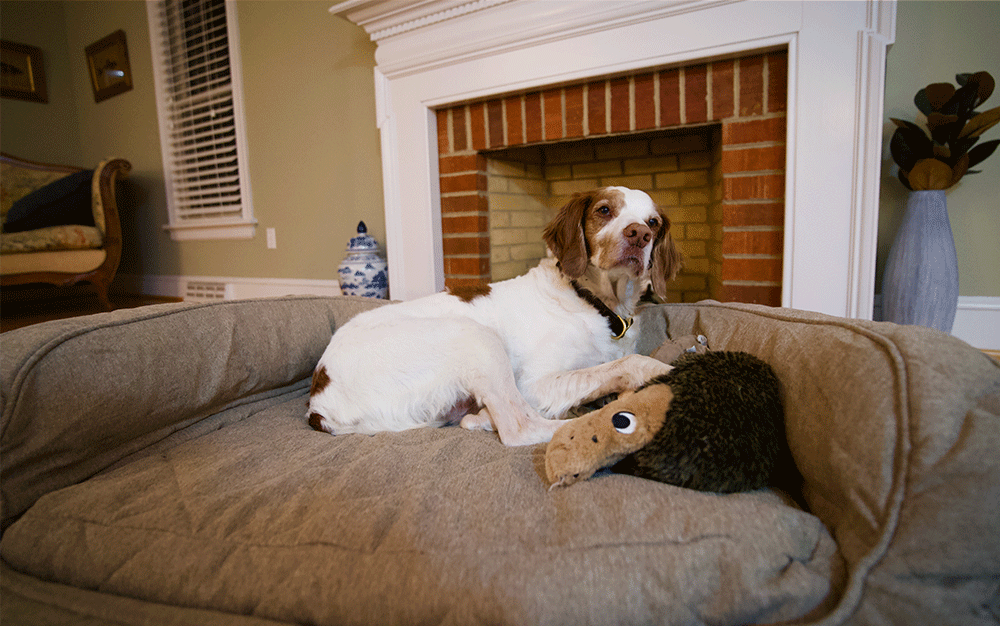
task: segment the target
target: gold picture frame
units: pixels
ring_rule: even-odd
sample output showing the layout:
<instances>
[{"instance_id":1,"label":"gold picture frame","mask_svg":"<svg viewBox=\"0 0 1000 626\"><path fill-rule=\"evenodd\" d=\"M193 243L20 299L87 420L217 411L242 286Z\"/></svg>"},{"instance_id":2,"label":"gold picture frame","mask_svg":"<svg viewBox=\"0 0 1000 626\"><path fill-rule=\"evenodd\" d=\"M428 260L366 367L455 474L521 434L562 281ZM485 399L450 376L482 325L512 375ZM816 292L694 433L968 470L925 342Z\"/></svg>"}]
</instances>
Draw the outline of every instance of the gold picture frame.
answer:
<instances>
[{"instance_id":1,"label":"gold picture frame","mask_svg":"<svg viewBox=\"0 0 1000 626\"><path fill-rule=\"evenodd\" d=\"M41 49L37 47L5 40L0 40L0 93L3 97L44 103L48 102L42 53Z\"/></svg>"},{"instance_id":2,"label":"gold picture frame","mask_svg":"<svg viewBox=\"0 0 1000 626\"><path fill-rule=\"evenodd\" d=\"M100 102L114 96L131 90L133 86L125 33L123 30L119 30L84 48L94 94L95 102Z\"/></svg>"}]
</instances>

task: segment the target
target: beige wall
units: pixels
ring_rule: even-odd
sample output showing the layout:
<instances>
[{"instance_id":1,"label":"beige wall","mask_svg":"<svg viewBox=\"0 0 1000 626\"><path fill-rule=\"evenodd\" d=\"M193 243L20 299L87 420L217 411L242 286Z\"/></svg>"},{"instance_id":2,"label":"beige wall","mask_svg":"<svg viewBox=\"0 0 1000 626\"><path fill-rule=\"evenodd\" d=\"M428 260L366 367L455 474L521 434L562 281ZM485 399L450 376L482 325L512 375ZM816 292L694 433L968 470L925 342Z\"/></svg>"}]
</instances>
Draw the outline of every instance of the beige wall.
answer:
<instances>
[{"instance_id":1,"label":"beige wall","mask_svg":"<svg viewBox=\"0 0 1000 626\"><path fill-rule=\"evenodd\" d=\"M1000 2L935 1L904 0L898 4L896 42L889 52L886 79L884 155L879 232L878 291L881 291L881 271L904 211L908 192L895 177L896 169L889 154L889 140L894 129L889 117L916 120L917 111L913 103L914 94L927 84L935 82L955 82L955 74L987 70L1000 81L1000 46L996 42L1000 26ZM1000 296L1000 151L976 167L983 173L966 177L947 193L948 210L958 253L960 296ZM984 110L1000 106L1000 89L979 109ZM1000 127L993 127L980 141L1000 138Z\"/></svg>"},{"instance_id":2,"label":"beige wall","mask_svg":"<svg viewBox=\"0 0 1000 626\"><path fill-rule=\"evenodd\" d=\"M135 208L125 218L128 241L122 272L142 274L334 279L344 244L361 218L385 244L378 134L375 127L372 76L375 48L362 29L328 13L329 1L239 2L250 171L255 213L260 225L253 241L174 243L162 229L166 215L145 2L61 2L2 0L0 7L2 37L44 49L50 103L41 104L2 99L0 143L5 151L37 160L85 164L114 153L130 159L135 166L130 190ZM897 38L889 54L886 84L886 140L879 235L879 273L905 206L906 192L894 178L888 153L889 116L914 119L913 94L927 83L953 79L954 73L986 69L1000 79L1000 48L993 43L1000 20L1000 3L902 0L898 7ZM996 183L1000 178L1000 155L982 163L983 173L967 178L947 196L958 251L962 295L1000 296L1000 214ZM134 90L95 105L85 70L83 47L122 27L127 33L135 86ZM276 227L278 249L267 250L263 231ZM1000 106L999 93L986 106ZM999 136L996 128L987 133L986 140Z\"/></svg>"},{"instance_id":3,"label":"beige wall","mask_svg":"<svg viewBox=\"0 0 1000 626\"><path fill-rule=\"evenodd\" d=\"M71 66L83 71L83 51L71 58L67 45L63 2L13 2L5 0L0 3L0 33L3 39L42 48L48 98L48 103L29 102L6 98L0 99L0 148L17 156L38 161L66 163L75 163L80 155L80 140L75 89Z\"/></svg>"},{"instance_id":4,"label":"beige wall","mask_svg":"<svg viewBox=\"0 0 1000 626\"><path fill-rule=\"evenodd\" d=\"M145 2L27 2L4 0L0 5L3 38L40 46L46 51L50 104L24 103L3 99L1 140L4 150L38 160L87 164L113 154L128 158L134 166L128 191L132 205L123 217L127 245L120 272L128 274L279 278L336 280L336 267L359 220L365 220L371 234L385 243L380 160L372 77L374 47L363 30L328 13L329 1L238 2L250 174L257 235L252 240L173 242L163 229L167 216ZM120 28L126 31L135 89L99 103L94 103L84 63L83 47ZM277 250L266 249L265 228L276 228Z\"/></svg>"}]
</instances>

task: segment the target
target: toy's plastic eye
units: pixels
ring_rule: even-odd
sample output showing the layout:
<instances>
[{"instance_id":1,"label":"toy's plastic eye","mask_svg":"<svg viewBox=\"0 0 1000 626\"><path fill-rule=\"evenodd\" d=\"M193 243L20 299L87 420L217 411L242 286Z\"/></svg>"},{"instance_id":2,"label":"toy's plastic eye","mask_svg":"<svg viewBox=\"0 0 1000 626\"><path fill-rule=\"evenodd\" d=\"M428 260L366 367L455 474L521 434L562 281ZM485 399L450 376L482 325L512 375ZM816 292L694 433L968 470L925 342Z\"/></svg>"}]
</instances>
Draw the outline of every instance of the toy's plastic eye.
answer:
<instances>
[{"instance_id":1,"label":"toy's plastic eye","mask_svg":"<svg viewBox=\"0 0 1000 626\"><path fill-rule=\"evenodd\" d=\"M612 424L617 431L624 434L632 434L636 429L636 420L634 414L627 412L618 412L612 416Z\"/></svg>"}]
</instances>

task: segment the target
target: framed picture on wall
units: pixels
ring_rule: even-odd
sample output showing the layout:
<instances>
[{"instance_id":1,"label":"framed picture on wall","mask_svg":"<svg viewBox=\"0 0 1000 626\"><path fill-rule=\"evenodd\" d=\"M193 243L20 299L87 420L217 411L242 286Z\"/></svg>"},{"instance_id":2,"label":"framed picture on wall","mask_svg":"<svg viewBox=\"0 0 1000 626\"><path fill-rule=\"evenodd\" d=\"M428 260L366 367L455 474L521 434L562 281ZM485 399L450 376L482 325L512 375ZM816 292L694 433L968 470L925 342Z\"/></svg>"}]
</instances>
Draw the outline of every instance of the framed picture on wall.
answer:
<instances>
[{"instance_id":1,"label":"framed picture on wall","mask_svg":"<svg viewBox=\"0 0 1000 626\"><path fill-rule=\"evenodd\" d=\"M3 97L38 102L47 103L47 93L42 55L42 50L38 47L2 40L0 44L0 83Z\"/></svg>"},{"instance_id":2,"label":"framed picture on wall","mask_svg":"<svg viewBox=\"0 0 1000 626\"><path fill-rule=\"evenodd\" d=\"M85 51L87 64L91 79L95 102L99 102L132 89L133 85L124 30L119 30L86 47Z\"/></svg>"}]
</instances>

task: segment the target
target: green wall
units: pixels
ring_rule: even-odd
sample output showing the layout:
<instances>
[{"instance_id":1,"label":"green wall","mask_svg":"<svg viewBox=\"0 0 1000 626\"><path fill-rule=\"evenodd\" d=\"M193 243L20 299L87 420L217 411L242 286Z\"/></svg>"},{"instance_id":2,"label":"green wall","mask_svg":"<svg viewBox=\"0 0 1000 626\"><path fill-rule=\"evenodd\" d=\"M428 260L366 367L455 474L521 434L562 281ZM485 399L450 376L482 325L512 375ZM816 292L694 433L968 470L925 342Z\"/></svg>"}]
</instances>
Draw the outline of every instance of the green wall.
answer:
<instances>
[{"instance_id":1,"label":"green wall","mask_svg":"<svg viewBox=\"0 0 1000 626\"><path fill-rule=\"evenodd\" d=\"M257 235L251 240L174 242L163 228L167 215L145 2L74 1L64 2L2 0L0 22L3 38L43 48L50 96L48 105L3 99L0 144L4 151L36 160L86 165L109 155L123 156L133 163L123 221L126 243L120 274L169 275L336 280L336 268L359 220L364 219L375 237L385 242L378 130L375 125L373 74L375 47L361 28L329 14L327 1L238 2L249 167ZM84 47L121 28L126 32L135 89L95 104L84 60ZM265 229L276 228L277 249L266 249Z\"/></svg>"},{"instance_id":2,"label":"green wall","mask_svg":"<svg viewBox=\"0 0 1000 626\"><path fill-rule=\"evenodd\" d=\"M0 148L31 159L86 165L112 154L132 160L128 209L124 216L127 245L121 271L128 274L292 278L334 280L344 245L361 218L384 245L385 237L378 132L375 126L372 72L375 46L360 28L328 13L330 1L242 1L238 3L250 172L255 215L260 224L255 239L238 241L173 242L162 226L167 222L145 2L1 0L0 25L3 38L43 48L50 100L47 105L4 99L0 103ZM957 72L987 70L1000 80L1000 47L993 41L1000 26L1000 3L903 0L898 6L896 43L889 52L886 82L884 166L880 216L878 277L905 206L906 192L895 178L887 143L893 128L887 117L916 118L912 95L927 83L953 79ZM1000 154L982 164L983 173L967 178L947 195L959 257L961 295L1000 297L1000 199ZM84 64L83 47L122 27L127 34L135 89L95 105ZM276 228L278 249L266 249L265 228ZM1000 106L999 93L986 106ZM1000 136L996 127L985 138Z\"/></svg>"},{"instance_id":3,"label":"green wall","mask_svg":"<svg viewBox=\"0 0 1000 626\"><path fill-rule=\"evenodd\" d=\"M895 128L889 117L916 121L918 112L912 100L918 90L933 82L955 82L955 74L987 70L1000 81L1000 46L997 42L997 34L1000 30L1000 2L904 0L898 4L896 42L889 51L886 75L884 153L879 222L877 291L881 291L882 269L894 236L904 213L908 192L896 178L896 170L889 153L889 141ZM1000 297L1000 150L976 168L982 173L966 177L947 193L948 210L958 254L960 295ZM1000 89L980 109L1000 107ZM1000 125L986 132L981 141L1000 138Z\"/></svg>"}]
</instances>

